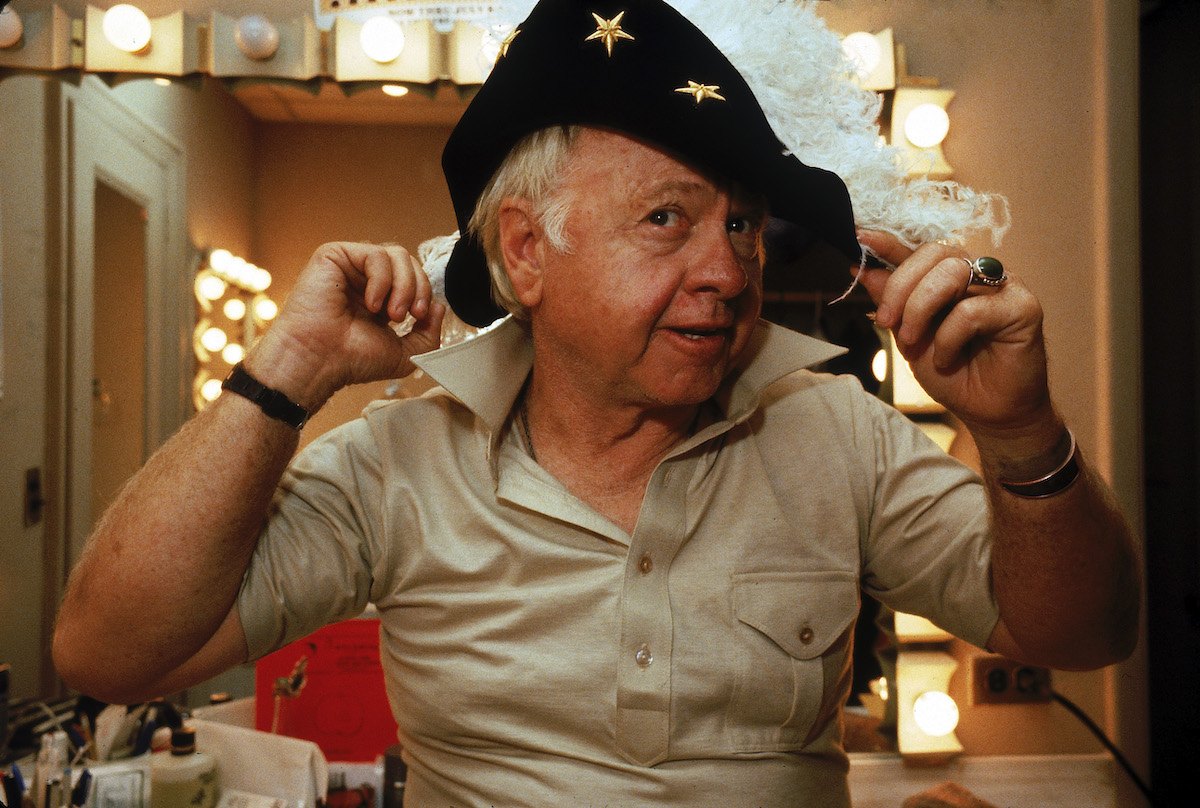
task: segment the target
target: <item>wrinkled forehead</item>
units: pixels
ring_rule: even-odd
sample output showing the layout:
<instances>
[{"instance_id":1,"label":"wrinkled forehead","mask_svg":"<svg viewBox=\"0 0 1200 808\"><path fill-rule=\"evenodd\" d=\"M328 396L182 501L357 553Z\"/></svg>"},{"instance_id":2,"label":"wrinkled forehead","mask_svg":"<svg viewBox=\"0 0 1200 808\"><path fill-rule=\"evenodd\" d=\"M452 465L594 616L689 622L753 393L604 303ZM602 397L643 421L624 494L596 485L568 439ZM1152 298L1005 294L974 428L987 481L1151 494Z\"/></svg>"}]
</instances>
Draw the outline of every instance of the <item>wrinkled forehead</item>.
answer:
<instances>
[{"instance_id":1,"label":"wrinkled forehead","mask_svg":"<svg viewBox=\"0 0 1200 808\"><path fill-rule=\"evenodd\" d=\"M727 195L737 207L769 214L769 203L766 195L707 166L702 165L670 149L634 135L612 129L588 126L581 128L563 170L564 179L572 184L578 193L586 194L603 186L618 185L631 195L648 198L668 194L692 196Z\"/></svg>"}]
</instances>

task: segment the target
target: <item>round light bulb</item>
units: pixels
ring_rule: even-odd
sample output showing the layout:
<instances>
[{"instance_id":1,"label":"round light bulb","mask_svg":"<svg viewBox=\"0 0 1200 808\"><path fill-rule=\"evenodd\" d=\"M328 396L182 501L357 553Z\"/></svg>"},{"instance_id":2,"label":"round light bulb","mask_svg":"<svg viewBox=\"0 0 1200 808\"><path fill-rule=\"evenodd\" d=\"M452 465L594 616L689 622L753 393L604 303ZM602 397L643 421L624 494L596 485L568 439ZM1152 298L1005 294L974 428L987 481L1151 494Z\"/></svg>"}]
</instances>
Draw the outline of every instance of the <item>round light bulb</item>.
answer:
<instances>
[{"instance_id":1,"label":"round light bulb","mask_svg":"<svg viewBox=\"0 0 1200 808\"><path fill-rule=\"evenodd\" d=\"M404 46L404 33L400 25L391 16L381 15L370 18L363 24L360 34L360 43L367 56L378 63L384 64L394 61L400 54Z\"/></svg>"},{"instance_id":2,"label":"round light bulb","mask_svg":"<svg viewBox=\"0 0 1200 808\"><path fill-rule=\"evenodd\" d=\"M23 23L19 14L13 8L5 7L0 12L0 48L9 48L19 43L23 35Z\"/></svg>"},{"instance_id":3,"label":"round light bulb","mask_svg":"<svg viewBox=\"0 0 1200 808\"><path fill-rule=\"evenodd\" d=\"M272 277L268 271L259 267L251 265L248 269L247 276L247 284L252 291L259 292L265 291L270 285L272 281Z\"/></svg>"},{"instance_id":4,"label":"round light bulb","mask_svg":"<svg viewBox=\"0 0 1200 808\"><path fill-rule=\"evenodd\" d=\"M381 87L382 91L389 96L398 98L406 95L409 93L409 89L402 85L387 84Z\"/></svg>"},{"instance_id":5,"label":"round light bulb","mask_svg":"<svg viewBox=\"0 0 1200 808\"><path fill-rule=\"evenodd\" d=\"M874 356L872 362L872 372L875 379L880 382L886 381L888 369L888 356L886 351L881 348Z\"/></svg>"},{"instance_id":6,"label":"round light bulb","mask_svg":"<svg viewBox=\"0 0 1200 808\"><path fill-rule=\"evenodd\" d=\"M223 312L228 319L235 322L244 319L246 312L246 306L243 300L239 298L231 298L223 305Z\"/></svg>"},{"instance_id":7,"label":"round light bulb","mask_svg":"<svg viewBox=\"0 0 1200 808\"><path fill-rule=\"evenodd\" d=\"M238 19L235 25L234 34L235 43L241 52L249 58L262 61L270 58L275 55L279 45L280 38L278 29L267 19L260 15L247 15Z\"/></svg>"},{"instance_id":8,"label":"round light bulb","mask_svg":"<svg viewBox=\"0 0 1200 808\"><path fill-rule=\"evenodd\" d=\"M274 319L278 313L278 307L276 303L268 298L264 297L255 302L254 309L256 316L263 321L268 321Z\"/></svg>"},{"instance_id":9,"label":"round light bulb","mask_svg":"<svg viewBox=\"0 0 1200 808\"><path fill-rule=\"evenodd\" d=\"M907 115L904 125L904 132L907 139L915 146L919 148L929 148L940 144L948 133L949 119L945 110L939 105L932 103L924 103L913 108Z\"/></svg>"},{"instance_id":10,"label":"round light bulb","mask_svg":"<svg viewBox=\"0 0 1200 808\"><path fill-rule=\"evenodd\" d=\"M200 338L201 345L208 350L212 352L219 352L226 346L228 338L224 331L216 327L213 327L206 330Z\"/></svg>"},{"instance_id":11,"label":"round light bulb","mask_svg":"<svg viewBox=\"0 0 1200 808\"><path fill-rule=\"evenodd\" d=\"M218 249L211 252L209 259L209 265L216 271L220 273L226 273L230 264L234 259L234 257L228 250L222 249Z\"/></svg>"},{"instance_id":12,"label":"round light bulb","mask_svg":"<svg viewBox=\"0 0 1200 808\"><path fill-rule=\"evenodd\" d=\"M117 49L130 53L139 53L149 45L151 37L151 23L146 14L139 9L129 4L118 4L106 11L102 19L102 30L106 39Z\"/></svg>"},{"instance_id":13,"label":"round light bulb","mask_svg":"<svg viewBox=\"0 0 1200 808\"><path fill-rule=\"evenodd\" d=\"M959 720L959 711L955 702L948 694L938 691L929 691L924 693L915 700L912 710L914 719L918 727L926 734L933 737L939 737L947 735L955 729Z\"/></svg>"},{"instance_id":14,"label":"round light bulb","mask_svg":"<svg viewBox=\"0 0 1200 808\"><path fill-rule=\"evenodd\" d=\"M214 301L220 299L224 294L227 288L226 282L217 276L210 274L206 274L199 282L198 287L200 295L208 300Z\"/></svg>"},{"instance_id":15,"label":"round light bulb","mask_svg":"<svg viewBox=\"0 0 1200 808\"><path fill-rule=\"evenodd\" d=\"M221 355L224 361L231 365L235 365L243 359L245 354L245 350L240 344L231 342L222 350Z\"/></svg>"},{"instance_id":16,"label":"round light bulb","mask_svg":"<svg viewBox=\"0 0 1200 808\"><path fill-rule=\"evenodd\" d=\"M203 399L208 402L214 401L221 393L222 388L221 386L222 382L218 379L210 379L202 384L200 392Z\"/></svg>"},{"instance_id":17,"label":"round light bulb","mask_svg":"<svg viewBox=\"0 0 1200 808\"><path fill-rule=\"evenodd\" d=\"M849 35L842 40L843 52L854 68L856 75L861 79L866 78L878 67L882 59L882 49L878 40L874 35L866 32L857 32Z\"/></svg>"},{"instance_id":18,"label":"round light bulb","mask_svg":"<svg viewBox=\"0 0 1200 808\"><path fill-rule=\"evenodd\" d=\"M225 276L232 282L238 285L243 285L248 264L244 259L235 256L230 259L225 268Z\"/></svg>"}]
</instances>

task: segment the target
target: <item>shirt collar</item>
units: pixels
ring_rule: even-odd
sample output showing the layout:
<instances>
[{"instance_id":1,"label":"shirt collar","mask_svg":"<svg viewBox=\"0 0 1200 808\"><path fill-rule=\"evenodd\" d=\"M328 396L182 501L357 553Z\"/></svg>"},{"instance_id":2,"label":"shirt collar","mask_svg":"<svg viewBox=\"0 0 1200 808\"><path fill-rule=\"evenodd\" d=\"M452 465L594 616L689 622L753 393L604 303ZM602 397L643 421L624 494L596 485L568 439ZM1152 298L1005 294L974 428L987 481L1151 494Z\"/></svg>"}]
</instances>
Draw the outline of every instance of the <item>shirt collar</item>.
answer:
<instances>
[{"instance_id":1,"label":"shirt collar","mask_svg":"<svg viewBox=\"0 0 1200 808\"><path fill-rule=\"evenodd\" d=\"M526 327L514 318L508 317L469 340L415 357L414 363L481 419L493 436L500 433L532 367L533 349ZM845 349L764 321L760 321L742 358L722 384L715 398L727 421L736 422L747 416L757 405L761 393L768 385L792 372L817 365L844 353Z\"/></svg>"}]
</instances>

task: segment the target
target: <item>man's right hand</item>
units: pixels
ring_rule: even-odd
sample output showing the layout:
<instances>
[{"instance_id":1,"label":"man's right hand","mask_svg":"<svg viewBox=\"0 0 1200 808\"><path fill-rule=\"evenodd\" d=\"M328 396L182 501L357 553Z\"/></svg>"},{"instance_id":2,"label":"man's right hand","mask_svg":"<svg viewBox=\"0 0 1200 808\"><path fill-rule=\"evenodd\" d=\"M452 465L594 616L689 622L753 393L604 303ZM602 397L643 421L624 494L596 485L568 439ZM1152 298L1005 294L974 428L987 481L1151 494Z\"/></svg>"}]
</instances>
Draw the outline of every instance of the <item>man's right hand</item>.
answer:
<instances>
[{"instance_id":1,"label":"man's right hand","mask_svg":"<svg viewBox=\"0 0 1200 808\"><path fill-rule=\"evenodd\" d=\"M299 432L263 415L257 407L238 396L224 396L184 426L132 478L98 524L70 580L54 638L54 660L69 686L112 703L134 703L189 687L246 658L247 648L235 602L278 482L299 441ZM413 371L412 356L438 346L444 306L431 300L430 284L416 261L403 248L331 243L318 249L298 280L280 316L244 358L250 375L313 412L345 384L401 377ZM391 327L411 314L416 322L411 332L402 338Z\"/></svg>"},{"instance_id":2,"label":"man's right hand","mask_svg":"<svg viewBox=\"0 0 1200 808\"><path fill-rule=\"evenodd\" d=\"M248 371L266 386L280 391L313 413L335 392L345 385L405 377L415 369L411 357L438 347L445 306L432 300L430 282L416 259L401 247L342 242L326 244L317 249L297 281L275 323L249 353L245 362ZM402 338L393 327L410 316L414 319L412 330Z\"/></svg>"}]
</instances>

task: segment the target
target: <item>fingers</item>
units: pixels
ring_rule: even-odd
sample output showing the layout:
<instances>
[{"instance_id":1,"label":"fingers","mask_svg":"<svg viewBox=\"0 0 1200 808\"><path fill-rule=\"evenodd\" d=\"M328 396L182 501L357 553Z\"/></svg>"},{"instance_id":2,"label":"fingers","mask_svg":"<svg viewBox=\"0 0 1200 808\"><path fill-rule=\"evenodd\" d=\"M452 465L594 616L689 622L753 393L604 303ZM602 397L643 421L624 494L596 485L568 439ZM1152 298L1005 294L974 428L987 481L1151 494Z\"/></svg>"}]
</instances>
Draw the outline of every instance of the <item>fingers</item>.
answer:
<instances>
[{"instance_id":1,"label":"fingers","mask_svg":"<svg viewBox=\"0 0 1200 808\"><path fill-rule=\"evenodd\" d=\"M353 261L367 279L363 295L364 303L369 311L375 314L384 313L392 322L401 322L410 314L418 320L424 319L428 314L432 292L429 280L416 258L402 247L395 245L376 246L370 245L353 245L357 248L351 253Z\"/></svg>"},{"instance_id":2,"label":"fingers","mask_svg":"<svg viewBox=\"0 0 1200 808\"><path fill-rule=\"evenodd\" d=\"M913 343L929 330L948 308L966 296L971 274L970 264L963 251L950 245L935 243L924 244L913 251L892 234L865 230L858 233L860 242L869 252L887 265L887 269L868 269L860 278L877 305L875 321L879 326L894 330L900 343Z\"/></svg>"},{"instance_id":3,"label":"fingers","mask_svg":"<svg viewBox=\"0 0 1200 808\"><path fill-rule=\"evenodd\" d=\"M894 269L912 254L913 249L904 244L899 238L888 232L859 229L857 235L860 245L866 248L869 254L876 258L890 269Z\"/></svg>"},{"instance_id":4,"label":"fingers","mask_svg":"<svg viewBox=\"0 0 1200 808\"><path fill-rule=\"evenodd\" d=\"M973 340L996 334L1011 324L1013 316L1010 304L990 299L1005 290L970 285L972 272L969 260L959 247L938 243L923 244L913 251L892 234L865 230L858 233L860 243L888 267L884 269L868 269L860 278L878 306L874 318L878 326L892 330L899 348L908 356L932 348L931 358L937 367L945 369L960 361ZM1009 283L1005 300L1017 293L1018 284Z\"/></svg>"},{"instance_id":5,"label":"fingers","mask_svg":"<svg viewBox=\"0 0 1200 808\"><path fill-rule=\"evenodd\" d=\"M981 338L993 339L1011 325L1012 316L1003 308L990 304L979 295L965 299L950 310L932 334L932 363L938 370L950 370L970 357L972 344L978 345Z\"/></svg>"},{"instance_id":6,"label":"fingers","mask_svg":"<svg viewBox=\"0 0 1200 808\"><path fill-rule=\"evenodd\" d=\"M959 255L947 255L941 245L931 245L932 249L921 248L894 272L879 303L876 322L883 327L895 329L896 338L902 345L916 342L945 314L946 310L965 297L971 271L968 262Z\"/></svg>"}]
</instances>

